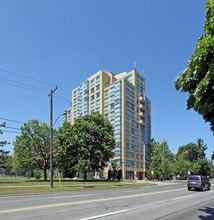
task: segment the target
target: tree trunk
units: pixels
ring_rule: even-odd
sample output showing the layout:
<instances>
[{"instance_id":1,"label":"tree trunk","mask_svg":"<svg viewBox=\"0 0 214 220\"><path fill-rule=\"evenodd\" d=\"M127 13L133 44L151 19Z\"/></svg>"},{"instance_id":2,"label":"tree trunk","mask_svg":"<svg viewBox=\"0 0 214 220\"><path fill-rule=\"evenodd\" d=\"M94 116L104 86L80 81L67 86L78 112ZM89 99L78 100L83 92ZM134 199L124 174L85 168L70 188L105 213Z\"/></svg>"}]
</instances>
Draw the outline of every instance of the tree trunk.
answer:
<instances>
[{"instance_id":1,"label":"tree trunk","mask_svg":"<svg viewBox=\"0 0 214 220\"><path fill-rule=\"evenodd\" d=\"M85 171L84 174L84 181L87 180L87 171Z\"/></svg>"},{"instance_id":2,"label":"tree trunk","mask_svg":"<svg viewBox=\"0 0 214 220\"><path fill-rule=\"evenodd\" d=\"M47 169L45 167L43 171L44 171L44 181L47 181L47 171L46 173Z\"/></svg>"}]
</instances>

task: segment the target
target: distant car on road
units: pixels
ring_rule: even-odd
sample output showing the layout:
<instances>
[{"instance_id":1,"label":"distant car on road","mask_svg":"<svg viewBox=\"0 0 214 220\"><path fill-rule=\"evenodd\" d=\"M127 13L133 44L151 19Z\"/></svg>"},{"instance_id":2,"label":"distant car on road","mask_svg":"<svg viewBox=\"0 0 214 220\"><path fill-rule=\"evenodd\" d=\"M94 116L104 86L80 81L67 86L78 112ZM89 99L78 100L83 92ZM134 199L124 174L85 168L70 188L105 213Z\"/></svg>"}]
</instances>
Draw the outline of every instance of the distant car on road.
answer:
<instances>
[{"instance_id":1,"label":"distant car on road","mask_svg":"<svg viewBox=\"0 0 214 220\"><path fill-rule=\"evenodd\" d=\"M205 189L210 190L211 184L208 178L204 176L198 175L190 175L187 180L187 186L188 190L191 190L193 188L197 190L201 190L204 191Z\"/></svg>"}]
</instances>

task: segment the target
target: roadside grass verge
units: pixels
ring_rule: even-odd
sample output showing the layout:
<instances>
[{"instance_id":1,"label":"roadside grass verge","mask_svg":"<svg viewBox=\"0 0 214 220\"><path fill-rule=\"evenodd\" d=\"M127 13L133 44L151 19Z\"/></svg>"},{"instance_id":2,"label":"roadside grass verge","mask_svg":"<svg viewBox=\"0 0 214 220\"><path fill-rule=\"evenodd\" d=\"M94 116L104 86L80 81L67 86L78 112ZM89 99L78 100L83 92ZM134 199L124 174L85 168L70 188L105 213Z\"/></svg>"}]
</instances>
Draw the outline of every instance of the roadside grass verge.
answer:
<instances>
[{"instance_id":1,"label":"roadside grass verge","mask_svg":"<svg viewBox=\"0 0 214 220\"><path fill-rule=\"evenodd\" d=\"M0 178L0 196L6 195L23 194L49 193L54 192L78 191L84 190L88 190L111 189L126 188L137 187L141 187L155 185L157 184L153 183L155 184L147 183L142 183L130 181L117 181L95 180L89 180L85 181L81 180L63 179L60 182L56 179L54 179L53 184L53 188L50 187L50 181L37 180L32 178L33 179L19 178L15 179L11 178Z\"/></svg>"}]
</instances>

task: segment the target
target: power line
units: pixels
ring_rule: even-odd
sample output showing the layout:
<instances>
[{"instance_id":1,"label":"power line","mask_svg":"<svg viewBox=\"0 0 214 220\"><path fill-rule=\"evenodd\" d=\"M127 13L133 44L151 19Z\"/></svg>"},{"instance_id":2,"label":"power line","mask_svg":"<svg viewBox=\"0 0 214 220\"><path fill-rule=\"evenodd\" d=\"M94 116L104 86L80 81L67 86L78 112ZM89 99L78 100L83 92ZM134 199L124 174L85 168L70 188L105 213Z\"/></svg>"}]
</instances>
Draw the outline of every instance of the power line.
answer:
<instances>
[{"instance_id":1,"label":"power line","mask_svg":"<svg viewBox=\"0 0 214 220\"><path fill-rule=\"evenodd\" d=\"M12 131L2 129L4 130L2 130L1 128L0 133L1 131L4 132L15 133L20 134L20 132Z\"/></svg>"},{"instance_id":2,"label":"power line","mask_svg":"<svg viewBox=\"0 0 214 220\"><path fill-rule=\"evenodd\" d=\"M36 79L35 79L31 77L25 76L21 74L11 71L1 68L0 67L0 71L9 73L10 74L18 76L23 78L32 80L33 81L39 82L45 84L47 84L53 86L53 84L48 82Z\"/></svg>"},{"instance_id":3,"label":"power line","mask_svg":"<svg viewBox=\"0 0 214 220\"><path fill-rule=\"evenodd\" d=\"M56 86L52 83L46 82L47 81L40 80L30 77L24 75L19 73L17 73L13 71L8 70L1 68L0 67L0 71L9 73L10 74L18 76L23 78L30 79L30 80L45 84L53 86L53 85ZM70 92L69 92L64 89L60 87L58 87L59 89L66 93L70 95Z\"/></svg>"},{"instance_id":4,"label":"power line","mask_svg":"<svg viewBox=\"0 0 214 220\"><path fill-rule=\"evenodd\" d=\"M19 132L8 130L4 130L6 129L19 130L20 132L21 128L7 126L5 121L3 124L0 124L0 127L3 127L5 129L0 129L0 134L3 134L4 132L17 133L21 133ZM0 118L1 120L13 122L19 123L23 124L24 123L20 122L4 118Z\"/></svg>"},{"instance_id":5,"label":"power line","mask_svg":"<svg viewBox=\"0 0 214 220\"><path fill-rule=\"evenodd\" d=\"M29 90L39 92L45 94L47 94L47 90L42 88L37 87L30 85L18 82L12 81L13 80L3 79L3 80L7 81L5 82L1 80L3 78L0 78L0 82L3 82L11 85L16 86L20 88L28 89ZM70 101L67 99L57 94L56 93L56 98L59 100L64 102L65 103L70 105ZM21 84L25 86L18 85ZM20 84L15 84L18 83Z\"/></svg>"},{"instance_id":6,"label":"power line","mask_svg":"<svg viewBox=\"0 0 214 220\"><path fill-rule=\"evenodd\" d=\"M70 96L71 94L71 92L69 92L64 89L60 87L58 87L58 88Z\"/></svg>"},{"instance_id":7,"label":"power line","mask_svg":"<svg viewBox=\"0 0 214 220\"><path fill-rule=\"evenodd\" d=\"M6 83L11 85L26 89L33 90L38 92L47 93L47 90L45 89L33 86L32 85L19 82L17 82L12 80L1 78L0 77L0 82Z\"/></svg>"},{"instance_id":8,"label":"power line","mask_svg":"<svg viewBox=\"0 0 214 220\"><path fill-rule=\"evenodd\" d=\"M23 124L25 123L17 121L10 119L4 118L0 118L2 120L13 122Z\"/></svg>"},{"instance_id":9,"label":"power line","mask_svg":"<svg viewBox=\"0 0 214 220\"><path fill-rule=\"evenodd\" d=\"M66 99L63 97L57 94L55 94L55 98L62 101L67 104L71 105L71 102L67 99Z\"/></svg>"},{"instance_id":10,"label":"power line","mask_svg":"<svg viewBox=\"0 0 214 220\"><path fill-rule=\"evenodd\" d=\"M10 127L6 126L5 128L18 130L22 130L20 128Z\"/></svg>"},{"instance_id":11,"label":"power line","mask_svg":"<svg viewBox=\"0 0 214 220\"><path fill-rule=\"evenodd\" d=\"M42 88L38 87L28 84L17 81L16 81L9 79L4 78L0 78L0 82L6 83L17 87L27 89L29 90L38 92L47 94L48 92L47 90ZM41 83L51 85L51 86L54 84L41 80L40 80L30 77L24 75L19 73L1 68L0 67L0 71L4 72L20 77L34 81ZM67 99L57 94L56 93L56 98L61 101L67 104L71 105L71 104L70 100ZM60 87L58 88L65 93L70 96L70 92L67 91Z\"/></svg>"}]
</instances>

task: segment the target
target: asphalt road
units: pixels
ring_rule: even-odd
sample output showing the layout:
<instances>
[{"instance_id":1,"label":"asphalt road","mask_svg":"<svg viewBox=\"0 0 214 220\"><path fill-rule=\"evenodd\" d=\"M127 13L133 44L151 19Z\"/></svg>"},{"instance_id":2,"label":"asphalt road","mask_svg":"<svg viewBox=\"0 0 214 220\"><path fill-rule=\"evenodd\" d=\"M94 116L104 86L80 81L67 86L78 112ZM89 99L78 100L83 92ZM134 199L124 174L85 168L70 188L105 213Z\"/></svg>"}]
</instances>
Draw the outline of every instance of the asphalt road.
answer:
<instances>
[{"instance_id":1,"label":"asphalt road","mask_svg":"<svg viewBox=\"0 0 214 220\"><path fill-rule=\"evenodd\" d=\"M198 219L207 220L214 220L214 190L206 191L202 192L198 191L188 191L186 185L187 184L162 184L154 186L126 189L104 190L95 191L91 190L87 191L33 195L9 196L4 196L0 197L0 220L22 220L26 219L39 220L78 220L89 220L93 219L118 220L128 220L132 219L139 220L145 219L146 220L184 220L194 220Z\"/></svg>"}]
</instances>

